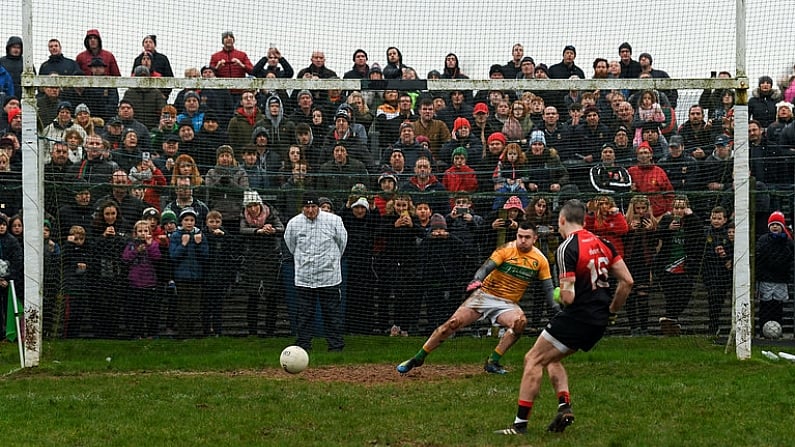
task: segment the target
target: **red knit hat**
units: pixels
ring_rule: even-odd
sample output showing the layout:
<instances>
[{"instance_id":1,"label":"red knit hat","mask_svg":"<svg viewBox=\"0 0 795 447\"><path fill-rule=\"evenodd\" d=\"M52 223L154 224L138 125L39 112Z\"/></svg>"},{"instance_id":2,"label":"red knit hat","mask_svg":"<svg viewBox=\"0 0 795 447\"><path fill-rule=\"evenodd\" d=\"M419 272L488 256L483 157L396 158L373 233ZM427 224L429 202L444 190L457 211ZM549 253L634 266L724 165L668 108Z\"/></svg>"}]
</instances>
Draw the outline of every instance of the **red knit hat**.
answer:
<instances>
[{"instance_id":1,"label":"red knit hat","mask_svg":"<svg viewBox=\"0 0 795 447\"><path fill-rule=\"evenodd\" d=\"M469 121L465 118L463 117L458 117L454 122L453 128L453 132L456 133L460 128L465 127L470 128L471 130L471 125Z\"/></svg>"},{"instance_id":2,"label":"red knit hat","mask_svg":"<svg viewBox=\"0 0 795 447\"><path fill-rule=\"evenodd\" d=\"M780 211L775 211L768 217L768 229L771 225L776 224L780 225L789 238L793 238L787 227L784 214Z\"/></svg>"},{"instance_id":3,"label":"red knit hat","mask_svg":"<svg viewBox=\"0 0 795 447\"><path fill-rule=\"evenodd\" d=\"M503 144L507 144L507 140L505 136L502 132L494 132L488 137L487 144L489 144L493 141L497 140L502 142Z\"/></svg>"}]
</instances>

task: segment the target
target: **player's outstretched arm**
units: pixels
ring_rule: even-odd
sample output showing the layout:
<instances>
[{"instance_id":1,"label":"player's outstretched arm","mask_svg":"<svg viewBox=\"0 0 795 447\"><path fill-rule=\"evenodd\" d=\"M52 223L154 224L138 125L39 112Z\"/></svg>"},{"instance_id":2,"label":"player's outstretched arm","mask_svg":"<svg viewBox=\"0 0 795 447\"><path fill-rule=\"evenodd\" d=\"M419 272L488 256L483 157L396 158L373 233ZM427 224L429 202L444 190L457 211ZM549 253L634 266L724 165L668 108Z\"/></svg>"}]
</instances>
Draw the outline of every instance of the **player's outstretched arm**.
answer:
<instances>
[{"instance_id":1,"label":"player's outstretched arm","mask_svg":"<svg viewBox=\"0 0 795 447\"><path fill-rule=\"evenodd\" d=\"M616 313L623 307L632 288L634 283L634 281L623 259L610 265L610 275L616 278L618 282L613 300L612 301L609 308L611 313Z\"/></svg>"}]
</instances>

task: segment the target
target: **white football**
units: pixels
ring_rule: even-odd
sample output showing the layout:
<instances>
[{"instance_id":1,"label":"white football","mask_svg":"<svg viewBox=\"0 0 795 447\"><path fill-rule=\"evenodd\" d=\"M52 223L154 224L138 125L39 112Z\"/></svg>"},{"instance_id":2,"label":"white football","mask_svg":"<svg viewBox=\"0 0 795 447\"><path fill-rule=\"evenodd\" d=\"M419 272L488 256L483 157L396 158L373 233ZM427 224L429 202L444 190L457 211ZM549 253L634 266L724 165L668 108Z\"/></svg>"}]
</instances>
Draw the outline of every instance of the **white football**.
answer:
<instances>
[{"instance_id":1,"label":"white football","mask_svg":"<svg viewBox=\"0 0 795 447\"><path fill-rule=\"evenodd\" d=\"M782 328L780 324L776 321L769 321L764 324L762 331L765 338L772 339L777 339L781 337L782 333Z\"/></svg>"},{"instance_id":2,"label":"white football","mask_svg":"<svg viewBox=\"0 0 795 447\"><path fill-rule=\"evenodd\" d=\"M301 347L293 345L287 347L281 352L280 359L280 364L285 371L291 374L296 374L301 372L306 369L309 363L309 357L307 352Z\"/></svg>"}]
</instances>

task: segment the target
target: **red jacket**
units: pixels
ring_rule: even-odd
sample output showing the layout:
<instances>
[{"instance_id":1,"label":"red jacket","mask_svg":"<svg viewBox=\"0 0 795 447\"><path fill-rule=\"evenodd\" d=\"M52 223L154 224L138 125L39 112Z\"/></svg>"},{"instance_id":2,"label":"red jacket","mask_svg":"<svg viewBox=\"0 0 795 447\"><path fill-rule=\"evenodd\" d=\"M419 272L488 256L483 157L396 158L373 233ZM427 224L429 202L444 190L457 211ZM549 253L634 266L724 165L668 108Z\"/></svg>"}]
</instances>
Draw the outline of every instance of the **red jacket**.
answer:
<instances>
[{"instance_id":1,"label":"red jacket","mask_svg":"<svg viewBox=\"0 0 795 447\"><path fill-rule=\"evenodd\" d=\"M588 213L585 218L585 228L595 234L611 242L623 259L624 254L623 236L628 232L629 228L625 217L620 211L606 215L602 223L598 221L593 213Z\"/></svg>"},{"instance_id":2,"label":"red jacket","mask_svg":"<svg viewBox=\"0 0 795 447\"><path fill-rule=\"evenodd\" d=\"M453 166L446 170L442 179L442 183L447 191L456 192L462 191L471 193L476 192L478 187L477 178L475 172L471 167L465 165L460 168Z\"/></svg>"},{"instance_id":3,"label":"red jacket","mask_svg":"<svg viewBox=\"0 0 795 447\"><path fill-rule=\"evenodd\" d=\"M98 30L92 29L87 31L86 36L84 40L85 50L77 55L75 60L85 75L92 75L89 65L93 58L98 57L102 59L107 66L106 69L105 75L110 76L121 76L121 75L115 56L109 51L102 49L102 40ZM94 35L99 39L99 51L94 55L88 48L88 37Z\"/></svg>"},{"instance_id":4,"label":"red jacket","mask_svg":"<svg viewBox=\"0 0 795 447\"><path fill-rule=\"evenodd\" d=\"M674 189L663 169L655 165L648 166L633 166L627 169L632 179L632 189L637 193L642 193L648 195L650 202L653 214L657 218L672 209L673 194L661 194L664 193L672 193Z\"/></svg>"},{"instance_id":5,"label":"red jacket","mask_svg":"<svg viewBox=\"0 0 795 447\"><path fill-rule=\"evenodd\" d=\"M222 50L215 53L211 56L209 65L215 69L220 61L225 61L224 65L216 69L216 76L220 78L244 78L248 74L252 73L253 69L253 65L245 52L234 49L230 51ZM245 65L245 68L231 61L236 58Z\"/></svg>"}]
</instances>

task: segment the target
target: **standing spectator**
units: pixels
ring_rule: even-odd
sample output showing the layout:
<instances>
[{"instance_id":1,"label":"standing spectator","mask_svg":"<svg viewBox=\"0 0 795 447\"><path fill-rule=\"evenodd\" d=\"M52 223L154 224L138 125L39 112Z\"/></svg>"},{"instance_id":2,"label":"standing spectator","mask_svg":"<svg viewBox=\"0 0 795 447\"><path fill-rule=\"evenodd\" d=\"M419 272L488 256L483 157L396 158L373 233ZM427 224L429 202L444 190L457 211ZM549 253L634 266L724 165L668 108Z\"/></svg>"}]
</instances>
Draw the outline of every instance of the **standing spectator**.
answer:
<instances>
[{"instance_id":1,"label":"standing spectator","mask_svg":"<svg viewBox=\"0 0 795 447\"><path fill-rule=\"evenodd\" d=\"M218 118L219 124L226 129L228 125L239 99L237 96L233 98L228 89L198 89L194 90L200 97L200 108L207 113L212 111L218 114ZM216 77L215 70L210 66L205 66L201 68L201 77L205 79L211 79ZM180 106L184 103L178 94L175 105ZM187 93L187 89L179 93Z\"/></svg>"},{"instance_id":2,"label":"standing spectator","mask_svg":"<svg viewBox=\"0 0 795 447\"><path fill-rule=\"evenodd\" d=\"M315 50L311 56L311 64L307 67L299 71L297 77L298 79L304 78L306 74L313 76L317 76L317 78L324 79L336 78L338 77L336 73L325 66L325 56L324 52Z\"/></svg>"},{"instance_id":3,"label":"standing spectator","mask_svg":"<svg viewBox=\"0 0 795 447\"><path fill-rule=\"evenodd\" d=\"M147 55L151 61L150 71L158 74L163 77L174 77L170 61L166 55L157 51L157 38L155 34L145 35L142 41L143 50L135 59L133 63L133 70L142 64L142 60ZM167 93L163 92L166 97L170 94L170 89Z\"/></svg>"},{"instance_id":4,"label":"standing spectator","mask_svg":"<svg viewBox=\"0 0 795 447\"><path fill-rule=\"evenodd\" d=\"M733 241L729 238L728 229L728 213L725 208L718 206L711 210L709 226L705 230L705 235L702 276L707 292L709 322L709 335L718 335L723 305L732 287L733 257Z\"/></svg>"},{"instance_id":5,"label":"standing spectator","mask_svg":"<svg viewBox=\"0 0 795 447\"><path fill-rule=\"evenodd\" d=\"M694 286L694 279L699 272L703 250L703 227L700 219L692 210L687 196L676 196L673 201L672 211L665 213L659 220L657 235L658 252L655 258L654 272L660 282L665 300L665 312L659 321L663 335L680 335L681 327L678 320L691 300Z\"/></svg>"},{"instance_id":6,"label":"standing spectator","mask_svg":"<svg viewBox=\"0 0 795 447\"><path fill-rule=\"evenodd\" d=\"M573 75L581 79L585 79L585 75L582 69L575 64L576 52L575 46L567 45L563 51L563 57L562 61L549 67L547 76L551 79L570 79ZM554 106L560 110L566 107L562 100L567 91L557 91L556 96L557 100L552 103L545 103L546 106Z\"/></svg>"},{"instance_id":7,"label":"standing spectator","mask_svg":"<svg viewBox=\"0 0 795 447\"><path fill-rule=\"evenodd\" d=\"M732 147L733 143L728 136L720 134L715 138L715 148L713 152L703 163L700 177L708 193L696 210L700 212L707 212L715 206L723 204L728 207L730 202L733 202L733 176L734 172Z\"/></svg>"},{"instance_id":8,"label":"standing spectator","mask_svg":"<svg viewBox=\"0 0 795 447\"><path fill-rule=\"evenodd\" d=\"M632 47L628 42L624 42L619 47L618 51L620 59L620 65L621 69L620 78L638 78L642 70L639 62L632 59Z\"/></svg>"},{"instance_id":9,"label":"standing spectator","mask_svg":"<svg viewBox=\"0 0 795 447\"><path fill-rule=\"evenodd\" d=\"M93 59L97 58L101 59L107 68L106 76L121 76L121 74L115 57L111 52L104 49L102 39L97 29L92 29L87 31L84 41L85 50L78 54L75 60L85 75L97 75L90 69Z\"/></svg>"},{"instance_id":10,"label":"standing spectator","mask_svg":"<svg viewBox=\"0 0 795 447\"><path fill-rule=\"evenodd\" d=\"M270 146L279 153L281 159L287 159L287 150L290 144L294 143L295 129L295 124L287 119L281 99L278 95L272 95L265 101L266 107L263 113L263 118L256 122L255 126L265 128L268 132L269 137L268 141Z\"/></svg>"},{"instance_id":11,"label":"standing spectator","mask_svg":"<svg viewBox=\"0 0 795 447\"><path fill-rule=\"evenodd\" d=\"M440 152L442 145L448 142L451 138L450 130L446 126L443 121L434 118L434 109L432 100L425 99L420 102L419 109L419 119L414 122L414 131L416 136L426 136L429 140L430 150L435 160L440 158Z\"/></svg>"},{"instance_id":12,"label":"standing spectator","mask_svg":"<svg viewBox=\"0 0 795 447\"><path fill-rule=\"evenodd\" d=\"M87 236L85 228L79 225L74 225L68 229L63 248L63 293L64 309L63 338L74 338L80 335L82 323L89 307L90 288L94 281L90 274L93 267L91 260L90 246L86 244Z\"/></svg>"},{"instance_id":13,"label":"standing spectator","mask_svg":"<svg viewBox=\"0 0 795 447\"><path fill-rule=\"evenodd\" d=\"M619 255L624 257L624 249L623 238L628 230L628 226L625 215L620 211L612 197L604 195L600 195L587 203L587 208L588 212L585 217L585 228L605 240L609 241L614 247Z\"/></svg>"},{"instance_id":14,"label":"standing spectator","mask_svg":"<svg viewBox=\"0 0 795 447\"><path fill-rule=\"evenodd\" d=\"M503 73L506 79L516 79L522 72L522 64L526 58L524 56L524 49L522 43L515 43L512 48L512 59L510 60L502 67ZM530 58L531 62L532 58Z\"/></svg>"},{"instance_id":15,"label":"standing spectator","mask_svg":"<svg viewBox=\"0 0 795 447\"><path fill-rule=\"evenodd\" d=\"M216 151L216 165L208 171L205 177L205 183L208 189L208 206L226 216L239 216L242 210L241 203L244 193L249 187L249 181L246 171L238 164L231 146L222 144ZM237 231L229 231L234 235Z\"/></svg>"},{"instance_id":16,"label":"standing spectator","mask_svg":"<svg viewBox=\"0 0 795 447\"><path fill-rule=\"evenodd\" d=\"M253 71L253 66L246 53L235 48L235 39L234 34L230 31L225 31L222 35L222 42L223 48L211 56L209 64L215 71L215 75L220 78L244 78ZM233 89L231 92L234 97L238 97L243 91Z\"/></svg>"},{"instance_id":17,"label":"standing spectator","mask_svg":"<svg viewBox=\"0 0 795 447\"><path fill-rule=\"evenodd\" d=\"M135 132L138 138L138 143L142 151L149 151L151 148L151 140L148 128L135 117L136 116L135 105L127 99L123 99L119 101L118 110L118 118L125 129L132 128ZM158 107L154 110L158 110L162 107Z\"/></svg>"},{"instance_id":18,"label":"standing spectator","mask_svg":"<svg viewBox=\"0 0 795 447\"><path fill-rule=\"evenodd\" d=\"M319 304L322 312L324 331L328 344L329 351L341 351L344 347L344 341L341 334L345 326L342 317L340 285L342 281L340 261L347 244L347 233L340 217L330 213L320 212L317 202L313 198L305 201L301 214L296 216L289 221L285 230L284 239L288 249L294 255L295 273L295 285L297 289L298 311L297 345L311 351L316 308Z\"/></svg>"},{"instance_id":19,"label":"standing spectator","mask_svg":"<svg viewBox=\"0 0 795 447\"><path fill-rule=\"evenodd\" d=\"M21 77L24 66L23 55L23 42L21 37L17 36L11 36L7 41L5 49L6 53L4 57L0 58L0 65L8 72L12 79L13 83L13 90L6 95L13 96L22 97Z\"/></svg>"},{"instance_id":20,"label":"standing spectator","mask_svg":"<svg viewBox=\"0 0 795 447\"><path fill-rule=\"evenodd\" d=\"M657 236L656 238L657 221L651 213L651 206L647 197L643 195L636 195L631 198L626 216L628 231L624 238L624 246L627 265L635 281L635 284L627 302L627 312L629 320L631 335L636 336L648 335L649 305L649 296L651 284L652 262L656 253Z\"/></svg>"},{"instance_id":21,"label":"standing spectator","mask_svg":"<svg viewBox=\"0 0 795 447\"><path fill-rule=\"evenodd\" d=\"M238 107L229 123L227 131L229 142L234 149L241 150L246 145L251 143L252 139L252 133L255 128L257 123L264 119L264 116L257 107L256 94L253 90L248 90L242 93L240 101L240 107Z\"/></svg>"},{"instance_id":22,"label":"standing spectator","mask_svg":"<svg viewBox=\"0 0 795 447\"><path fill-rule=\"evenodd\" d=\"M272 47L267 50L267 55L259 60L254 66L251 73L254 76L258 78L262 78L266 77L267 73L273 73L278 78L290 79L294 76L294 71L287 59L282 56L278 48Z\"/></svg>"},{"instance_id":23,"label":"standing spectator","mask_svg":"<svg viewBox=\"0 0 795 447\"><path fill-rule=\"evenodd\" d=\"M212 210L207 215L203 232L208 246L208 255L204 265L205 270L201 311L204 335L217 337L223 334L222 315L225 302L229 295L237 273L236 269L229 266L238 266L238 256L234 238L223 226L223 215L216 210ZM233 225L237 222L232 221Z\"/></svg>"},{"instance_id":24,"label":"standing spectator","mask_svg":"<svg viewBox=\"0 0 795 447\"><path fill-rule=\"evenodd\" d=\"M333 160L323 164L318 171L318 177L315 185L321 190L329 195L334 199L343 201L342 195L347 193L351 187L358 183L367 184L369 183L367 178L368 172L364 164L360 161L349 157L346 143L342 140L335 142L333 149Z\"/></svg>"},{"instance_id":25,"label":"standing spectator","mask_svg":"<svg viewBox=\"0 0 795 447\"><path fill-rule=\"evenodd\" d=\"M403 62L403 56L399 49L395 47L388 47L386 53L387 64L383 69L383 75L384 79L402 79L404 69L408 67Z\"/></svg>"},{"instance_id":26,"label":"standing spectator","mask_svg":"<svg viewBox=\"0 0 795 447\"><path fill-rule=\"evenodd\" d=\"M43 76L52 74L53 72L63 76L76 75L83 75L83 72L75 61L64 56L62 52L61 42L57 39L53 38L48 41L48 50L50 55L47 61L43 62L40 67L39 74Z\"/></svg>"},{"instance_id":27,"label":"standing spectator","mask_svg":"<svg viewBox=\"0 0 795 447\"><path fill-rule=\"evenodd\" d=\"M647 142L643 142L637 149L637 165L629 168L628 171L633 181L632 191L645 194L649 197L652 207L652 211L656 219L660 220L660 216L671 210L671 200L670 193L674 190L664 170L658 166L654 165L652 159L652 151Z\"/></svg>"},{"instance_id":28,"label":"standing spectator","mask_svg":"<svg viewBox=\"0 0 795 447\"><path fill-rule=\"evenodd\" d=\"M279 301L277 275L281 253L280 237L285 234L285 228L275 208L263 203L257 191L245 191L243 201L244 209L240 218L239 228L243 250L242 286L247 297L247 325L249 335L259 335L260 307L264 307L263 312L265 316L262 334L266 336L272 336L275 326L276 307Z\"/></svg>"},{"instance_id":29,"label":"standing spectator","mask_svg":"<svg viewBox=\"0 0 795 447\"><path fill-rule=\"evenodd\" d=\"M692 105L689 110L689 119L679 127L678 133L684 140L685 152L691 155L696 159L701 161L708 157L712 152L714 145L713 128L711 124L705 121L703 109L698 105Z\"/></svg>"},{"instance_id":30,"label":"standing spectator","mask_svg":"<svg viewBox=\"0 0 795 447\"><path fill-rule=\"evenodd\" d=\"M681 136L673 135L670 140L668 145L669 153L658 161L657 165L664 170L675 191L680 192L696 191L702 188L699 171L700 166L697 160L684 152L684 141Z\"/></svg>"},{"instance_id":31,"label":"standing spectator","mask_svg":"<svg viewBox=\"0 0 795 447\"><path fill-rule=\"evenodd\" d=\"M775 88L771 76L761 76L758 82L758 88L754 89L752 98L748 102L748 111L749 119L753 119L759 121L763 128L767 128L776 118L776 103L782 100L782 95L779 89Z\"/></svg>"},{"instance_id":32,"label":"standing spectator","mask_svg":"<svg viewBox=\"0 0 795 447\"><path fill-rule=\"evenodd\" d=\"M112 118L116 116L119 100L118 89L111 87L88 87L83 89L82 100L93 112L95 116L103 119L106 123ZM95 57L86 64L89 71L86 75L95 76L104 76L108 75L108 65L101 57Z\"/></svg>"},{"instance_id":33,"label":"standing spectator","mask_svg":"<svg viewBox=\"0 0 795 447\"><path fill-rule=\"evenodd\" d=\"M432 210L446 210L449 206L447 202L447 194L444 186L433 173L431 161L427 156L421 155L417 160L413 167L414 175L398 187L402 191L411 194L416 204L417 197L424 196L424 201L429 204Z\"/></svg>"},{"instance_id":34,"label":"standing spectator","mask_svg":"<svg viewBox=\"0 0 795 447\"><path fill-rule=\"evenodd\" d=\"M131 194L131 184L127 171L120 169L113 172L110 182L112 189L110 194L104 197L100 197L97 203L103 203L107 201L112 201L117 204L122 222L118 223L116 227L117 230L125 233L131 233L133 224L139 220L147 206L139 198L135 197Z\"/></svg>"},{"instance_id":35,"label":"standing spectator","mask_svg":"<svg viewBox=\"0 0 795 447\"><path fill-rule=\"evenodd\" d=\"M467 165L467 161L468 153L466 148L460 146L452 152L452 166L445 171L442 179L442 183L446 190L452 192L460 192L473 193L477 191L478 186L475 171Z\"/></svg>"},{"instance_id":36,"label":"standing spectator","mask_svg":"<svg viewBox=\"0 0 795 447\"><path fill-rule=\"evenodd\" d=\"M778 210L770 214L768 221L768 232L760 237L756 244L756 264L757 296L759 300L759 313L757 333L761 333L765 323L769 321L783 322L783 303L789 299L788 285L792 283L792 274L791 263L782 261L793 259L795 248L791 235L786 226L784 214Z\"/></svg>"},{"instance_id":37,"label":"standing spectator","mask_svg":"<svg viewBox=\"0 0 795 447\"><path fill-rule=\"evenodd\" d=\"M639 57L638 63L639 62L641 70L640 77L647 73L651 78L658 79L662 78L666 79L670 78L667 72L652 68L653 58L649 53L642 53ZM662 90L660 93L664 94L668 99L671 107L675 109L678 103L678 91L674 89L675 90Z\"/></svg>"},{"instance_id":38,"label":"standing spectator","mask_svg":"<svg viewBox=\"0 0 795 447\"><path fill-rule=\"evenodd\" d=\"M373 295L375 284L373 280L373 261L374 239L380 228L380 216L377 209L365 198L352 194L341 213L341 217L348 235L348 244L342 257L347 262L346 295L346 316L347 333L369 335L377 328L375 318L375 303L373 299Z\"/></svg>"},{"instance_id":39,"label":"standing spectator","mask_svg":"<svg viewBox=\"0 0 795 447\"><path fill-rule=\"evenodd\" d=\"M103 199L97 207L92 226L91 242L92 252L91 262L96 270L93 282L94 290L110 291L115 290L124 291L127 286L123 273L121 256L128 236L120 207L116 202L110 199ZM117 338L119 333L123 293L105 293L92 302L92 326L95 336L102 338ZM136 217L142 216L140 212Z\"/></svg>"},{"instance_id":40,"label":"standing spectator","mask_svg":"<svg viewBox=\"0 0 795 447\"><path fill-rule=\"evenodd\" d=\"M365 50L361 49L358 49L354 51L352 58L353 62L352 68L343 75L343 79L367 79L369 74L370 68L368 64L368 56Z\"/></svg>"},{"instance_id":41,"label":"standing spectator","mask_svg":"<svg viewBox=\"0 0 795 447\"><path fill-rule=\"evenodd\" d=\"M106 189L105 185L109 184L113 174L119 167L117 163L108 160L110 152L105 146L105 142L100 135L88 135L85 139L84 148L86 158L79 163L75 163L67 169L68 177L72 180L82 180L94 186L99 186L98 191L94 194L98 197L105 193Z\"/></svg>"},{"instance_id":42,"label":"standing spectator","mask_svg":"<svg viewBox=\"0 0 795 447\"><path fill-rule=\"evenodd\" d=\"M606 143L602 146L600 163L590 168L590 178L591 184L597 192L610 194L617 193L624 193L629 191L631 187L631 177L625 167L616 164L616 147L614 143Z\"/></svg>"},{"instance_id":43,"label":"standing spectator","mask_svg":"<svg viewBox=\"0 0 795 447\"><path fill-rule=\"evenodd\" d=\"M196 227L198 214L192 207L185 207L179 214L180 225L170 238L169 245L170 257L174 265L174 276L177 293L176 314L175 324L178 337L183 338L199 335L201 323L200 315L202 292L201 293L202 265L209 253L209 248L200 229Z\"/></svg>"},{"instance_id":44,"label":"standing spectator","mask_svg":"<svg viewBox=\"0 0 795 447\"><path fill-rule=\"evenodd\" d=\"M129 336L133 339L156 336L158 319L157 278L155 264L161 257L161 253L158 241L154 240L149 223L144 220L139 220L133 227L132 240L128 241L122 253L122 259L129 267L128 279L130 287L127 291L127 297L123 305L124 311L124 323Z\"/></svg>"},{"instance_id":45,"label":"standing spectator","mask_svg":"<svg viewBox=\"0 0 795 447\"><path fill-rule=\"evenodd\" d=\"M5 336L5 331L7 304L7 298L9 295L8 287L10 286L10 281L14 280L17 297L22 297L23 283L23 275L24 259L23 250L18 241L8 230L9 220L7 215L0 213L0 266L5 267L0 269L0 305L2 305L2 309L0 309L0 332Z\"/></svg>"},{"instance_id":46,"label":"standing spectator","mask_svg":"<svg viewBox=\"0 0 795 447\"><path fill-rule=\"evenodd\" d=\"M167 103L162 91L155 88L128 88L122 100L127 101L133 106L133 109L138 111L137 118L147 129L157 126L159 122L160 111ZM137 66L134 72L134 77L151 77L149 69L144 66Z\"/></svg>"},{"instance_id":47,"label":"standing spectator","mask_svg":"<svg viewBox=\"0 0 795 447\"><path fill-rule=\"evenodd\" d=\"M52 143L56 141L65 141L65 134L67 130L76 130L85 141L87 135L83 128L75 123L72 119L72 104L67 101L60 101L57 107L57 114L55 118L42 132L42 136L46 138L44 141L45 145L45 150L50 152Z\"/></svg>"}]
</instances>

